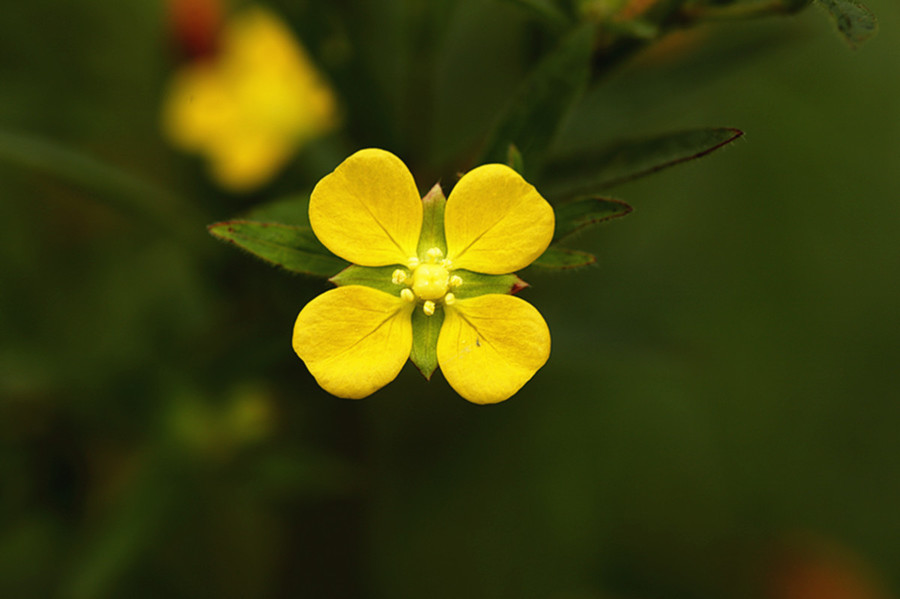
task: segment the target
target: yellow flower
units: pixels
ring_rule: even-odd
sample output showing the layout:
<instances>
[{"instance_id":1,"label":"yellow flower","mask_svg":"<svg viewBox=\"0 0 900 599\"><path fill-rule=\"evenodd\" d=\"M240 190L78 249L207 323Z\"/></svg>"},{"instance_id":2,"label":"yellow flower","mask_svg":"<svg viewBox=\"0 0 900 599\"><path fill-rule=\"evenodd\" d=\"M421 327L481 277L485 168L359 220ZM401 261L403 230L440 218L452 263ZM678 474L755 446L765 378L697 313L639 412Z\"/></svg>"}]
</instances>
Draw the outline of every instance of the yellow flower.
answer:
<instances>
[{"instance_id":1,"label":"yellow flower","mask_svg":"<svg viewBox=\"0 0 900 599\"><path fill-rule=\"evenodd\" d=\"M163 130L175 146L206 156L213 178L221 185L234 191L245 191L265 183L285 164L297 147L333 128L338 120L334 95L307 55L284 24L274 15L259 7L249 7L231 18L224 29L218 52L208 60L195 61L176 73L169 88L163 111Z\"/></svg>"},{"instance_id":2,"label":"yellow flower","mask_svg":"<svg viewBox=\"0 0 900 599\"><path fill-rule=\"evenodd\" d=\"M450 385L466 399L481 404L501 402L516 393L549 358L550 333L539 311L523 300L505 293L466 294L467 284L523 269L544 252L554 233L554 210L529 183L509 167L498 164L483 165L463 175L444 204L438 189L444 219L439 242L432 246L422 220L430 221L412 176L400 159L384 150L366 149L353 154L317 184L310 198L309 216L314 233L331 252L359 266L376 268L365 271L386 278L378 287L350 284L325 292L306 305L298 316L293 333L293 348L326 391L344 398L364 398L393 380L404 366L413 346L413 312L420 309L426 318L437 318L436 311L444 314L436 344L436 360Z\"/></svg>"}]
</instances>

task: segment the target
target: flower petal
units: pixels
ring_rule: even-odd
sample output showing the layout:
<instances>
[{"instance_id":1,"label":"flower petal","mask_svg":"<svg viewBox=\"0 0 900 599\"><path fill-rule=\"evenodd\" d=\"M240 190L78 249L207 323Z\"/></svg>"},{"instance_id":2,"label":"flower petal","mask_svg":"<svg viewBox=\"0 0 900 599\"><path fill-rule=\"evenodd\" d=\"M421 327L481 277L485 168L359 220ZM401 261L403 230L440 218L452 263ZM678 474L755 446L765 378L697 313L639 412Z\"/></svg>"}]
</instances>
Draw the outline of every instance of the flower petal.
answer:
<instances>
[{"instance_id":1,"label":"flower petal","mask_svg":"<svg viewBox=\"0 0 900 599\"><path fill-rule=\"evenodd\" d=\"M404 263L411 257L415 256L422 223L423 208L414 179L402 161L387 151L376 149L364 149L353 154L316 185L311 196L309 209L310 223L317 237L333 253L346 260L362 266L381 266Z\"/></svg>"},{"instance_id":2,"label":"flower petal","mask_svg":"<svg viewBox=\"0 0 900 599\"><path fill-rule=\"evenodd\" d=\"M293 150L292 145L281 138L263 131L233 131L223 128L214 143L210 144L208 151L209 167L213 177L220 185L234 192L248 191L264 184L286 163Z\"/></svg>"},{"instance_id":3,"label":"flower petal","mask_svg":"<svg viewBox=\"0 0 900 599\"><path fill-rule=\"evenodd\" d=\"M353 399L366 397L394 379L400 371L409 356L412 343L411 310L414 305L399 298L371 288L351 285L330 290L314 299L303 308L296 321L293 334L293 347L322 388L336 396Z\"/></svg>"},{"instance_id":4,"label":"flower petal","mask_svg":"<svg viewBox=\"0 0 900 599\"><path fill-rule=\"evenodd\" d=\"M218 131L236 118L239 110L233 98L229 94L217 69L205 64L198 64L184 68L175 75L168 89L163 110L163 125L164 133L173 144L186 150L199 151L203 150L211 143Z\"/></svg>"},{"instance_id":5,"label":"flower petal","mask_svg":"<svg viewBox=\"0 0 900 599\"><path fill-rule=\"evenodd\" d=\"M518 391L548 359L550 350L550 333L539 311L523 300L509 295L490 294L454 302L445 308L445 318L437 344L437 356L440 367L450 385L464 398L474 403L485 404L503 401Z\"/></svg>"},{"instance_id":6,"label":"flower petal","mask_svg":"<svg viewBox=\"0 0 900 599\"><path fill-rule=\"evenodd\" d=\"M445 230L448 251L447 255L454 267L489 274L506 274L524 268L542 254L551 241L554 230L554 210L536 190L511 168L500 164L487 164L479 167L464 175L451 192L445 208Z\"/></svg>"}]
</instances>

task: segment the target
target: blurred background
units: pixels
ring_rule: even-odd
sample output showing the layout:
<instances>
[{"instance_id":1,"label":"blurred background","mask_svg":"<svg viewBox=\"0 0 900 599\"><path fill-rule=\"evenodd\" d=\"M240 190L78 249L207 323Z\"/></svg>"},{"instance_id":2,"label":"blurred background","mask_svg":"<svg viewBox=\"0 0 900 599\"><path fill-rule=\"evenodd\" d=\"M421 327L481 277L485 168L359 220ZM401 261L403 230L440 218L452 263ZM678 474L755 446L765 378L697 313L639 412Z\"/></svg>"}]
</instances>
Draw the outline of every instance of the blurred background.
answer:
<instances>
[{"instance_id":1,"label":"blurred background","mask_svg":"<svg viewBox=\"0 0 900 599\"><path fill-rule=\"evenodd\" d=\"M597 265L571 272L525 271L525 298L539 308L552 330L551 360L514 398L492 407L468 404L438 374L427 383L409 363L395 382L364 401L337 400L320 389L290 348L291 327L302 305L331 285L322 280L281 272L208 236L205 226L305 192L352 151L370 145L392 150L410 165L422 190L471 166L474 152L516 87L557 38L524 4L497 0L272 1L267 6L306 51L333 99L259 184L230 185L211 171L205 155L165 132L177 74L223 51L217 27L242 7L200 1L185 21L177 3L35 0L5 5L0 36L0 596L13 598L216 597L666 599L887 599L900 593L900 434L900 284L900 211L895 174L900 170L900 4L869 0L882 32L856 50L848 49L817 5L792 16L722 22L675 32L593 80L553 143L559 153L595 142L705 126L740 127L745 136L710 156L616 188L609 194L633 204L635 213L585 233L576 242L599 257Z\"/></svg>"}]
</instances>

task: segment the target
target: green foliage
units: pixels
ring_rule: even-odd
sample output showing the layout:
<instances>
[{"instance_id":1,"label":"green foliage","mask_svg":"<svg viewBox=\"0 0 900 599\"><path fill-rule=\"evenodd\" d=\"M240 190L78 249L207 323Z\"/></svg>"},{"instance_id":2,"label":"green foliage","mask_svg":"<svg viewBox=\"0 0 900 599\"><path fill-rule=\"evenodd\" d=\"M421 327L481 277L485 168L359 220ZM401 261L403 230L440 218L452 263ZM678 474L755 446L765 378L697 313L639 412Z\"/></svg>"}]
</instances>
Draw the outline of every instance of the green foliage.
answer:
<instances>
[{"instance_id":1,"label":"green foliage","mask_svg":"<svg viewBox=\"0 0 900 599\"><path fill-rule=\"evenodd\" d=\"M562 121L587 84L594 28L590 25L583 25L563 39L557 48L543 59L513 96L504 112L488 138L479 162L506 162L510 144L514 144L521 155L527 169L535 169L533 165L540 164L544 153L558 129Z\"/></svg>"},{"instance_id":2,"label":"green foliage","mask_svg":"<svg viewBox=\"0 0 900 599\"><path fill-rule=\"evenodd\" d=\"M551 160L546 169L544 189L554 197L597 194L617 185L645 176L674 165L702 157L732 142L743 134L740 130L729 128L703 128L661 135L648 138L622 141L612 144L605 144L570 155Z\"/></svg>"},{"instance_id":3,"label":"green foliage","mask_svg":"<svg viewBox=\"0 0 900 599\"><path fill-rule=\"evenodd\" d=\"M148 224L181 241L197 246L196 225L205 220L194 207L177 198L175 194L128 172L81 151L67 147L59 143L34 136L0 130L0 162L48 176L85 192L93 199L101 201L115 210L132 218L138 223Z\"/></svg>"},{"instance_id":4,"label":"green foliage","mask_svg":"<svg viewBox=\"0 0 900 599\"><path fill-rule=\"evenodd\" d=\"M244 220L267 222L277 222L281 224L310 227L308 211L310 192L293 194L273 199L251 209L243 216Z\"/></svg>"},{"instance_id":5,"label":"green foliage","mask_svg":"<svg viewBox=\"0 0 900 599\"><path fill-rule=\"evenodd\" d=\"M596 257L589 253L582 251L563 248L556 245L551 245L539 258L532 263L532 266L539 267L544 269L561 270L567 270L590 265L596 263Z\"/></svg>"},{"instance_id":6,"label":"green foliage","mask_svg":"<svg viewBox=\"0 0 900 599\"><path fill-rule=\"evenodd\" d=\"M213 224L208 227L210 234L221 240L232 244L272 264L293 272L316 276L329 277L347 266L346 262L334 256L319 242L310 228L301 226L284 225L279 223L235 220Z\"/></svg>"},{"instance_id":7,"label":"green foliage","mask_svg":"<svg viewBox=\"0 0 900 599\"><path fill-rule=\"evenodd\" d=\"M854 0L815 0L818 4L827 10L838 31L847 44L853 49L875 35L878 29L878 22L873 12L865 5Z\"/></svg>"},{"instance_id":8,"label":"green foliage","mask_svg":"<svg viewBox=\"0 0 900 599\"><path fill-rule=\"evenodd\" d=\"M521 7L551 26L558 27L571 26L575 15L568 14L553 0L505 0Z\"/></svg>"},{"instance_id":9,"label":"green foliage","mask_svg":"<svg viewBox=\"0 0 900 599\"><path fill-rule=\"evenodd\" d=\"M159 127L159 103L181 56L164 3L27 1L6 10L0 26L0 206L0 596L14 598L295 597L675 597L744 599L779 565L784 529L855 563L867 578L889 578L900 544L893 522L900 489L890 476L898 453L898 289L889 275L900 268L895 172L898 38L884 36L849 58L822 22L772 18L717 27L714 20L788 14L807 1L690 2L659 0L646 16L581 25L576 0L398 0L274 3L341 97L342 124L325 151L304 147L267 186L237 197L216 189L196 160L168 147ZM540 309L554 335L551 360L515 398L490 409L465 405L444 384L402 374L394 386L361 403L327 398L289 349L292 318L328 283L392 287L392 267L363 270L330 255L308 228L308 190L358 147L388 148L406 161L419 183L448 182L483 159L509 163L555 205L555 242L534 264L535 286L524 298ZM630 212L627 203L600 196L609 189L730 144L738 130L706 128L655 136L695 124L735 122L754 136L726 158L615 190L642 210L633 227L593 228ZM872 37L878 26L871 10L852 0L817 0L852 47ZM440 304L429 318L417 306L412 361L427 377L435 373L434 345L444 313ZM459 297L521 290L521 278L460 272ZM224 249L202 231L218 215L241 217L211 226L211 235L303 277L291 277ZM232 391L249 382L262 396L246 410L233 407ZM888 23L900 18L896 2L866 0ZM803 560L816 553L801 543L786 554ZM571 129L587 144L565 144ZM574 269L564 278L539 270ZM589 252L563 248L575 239Z\"/></svg>"},{"instance_id":10,"label":"green foliage","mask_svg":"<svg viewBox=\"0 0 900 599\"><path fill-rule=\"evenodd\" d=\"M632 207L623 201L603 198L583 198L561 204L555 207L556 224L553 242L558 241L588 227L627 215L633 211Z\"/></svg>"}]
</instances>

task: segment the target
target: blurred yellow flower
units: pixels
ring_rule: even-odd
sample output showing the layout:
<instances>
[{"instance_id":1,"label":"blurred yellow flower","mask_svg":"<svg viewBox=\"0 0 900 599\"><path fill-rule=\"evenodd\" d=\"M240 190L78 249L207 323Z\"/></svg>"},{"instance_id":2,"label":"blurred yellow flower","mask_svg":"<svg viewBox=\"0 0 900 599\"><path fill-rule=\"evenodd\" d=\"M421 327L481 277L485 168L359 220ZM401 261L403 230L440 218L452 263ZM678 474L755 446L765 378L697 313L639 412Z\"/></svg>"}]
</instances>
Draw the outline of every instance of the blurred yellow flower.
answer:
<instances>
[{"instance_id":1,"label":"blurred yellow flower","mask_svg":"<svg viewBox=\"0 0 900 599\"><path fill-rule=\"evenodd\" d=\"M193 61L176 73L169 87L163 109L163 125L165 134L177 147L206 156L214 180L232 191L246 191L264 184L283 166L299 146L335 127L337 123L337 106L333 92L284 23L269 11L256 6L245 9L228 20L222 33L217 52L206 60Z\"/></svg>"},{"instance_id":2,"label":"blurred yellow flower","mask_svg":"<svg viewBox=\"0 0 900 599\"><path fill-rule=\"evenodd\" d=\"M412 312L419 307L430 318L440 305L445 315L436 344L437 361L449 384L467 400L482 404L501 402L516 393L550 357L550 331L537 309L513 295L493 293L458 299L454 294L475 272L494 275L511 273L527 266L545 251L554 233L554 209L516 171L504 165L491 164L478 167L461 177L446 202L443 227L447 253L437 247L418 247L423 228L423 206L413 177L401 160L392 154L375 148L357 151L317 184L311 195L309 211L311 225L317 237L333 253L357 265L369 267L397 267L378 270L387 279L381 289L353 284L327 291L307 304L296 318L292 346L320 385L334 395L351 399L366 397L394 379L410 355L413 342Z\"/></svg>"}]
</instances>

